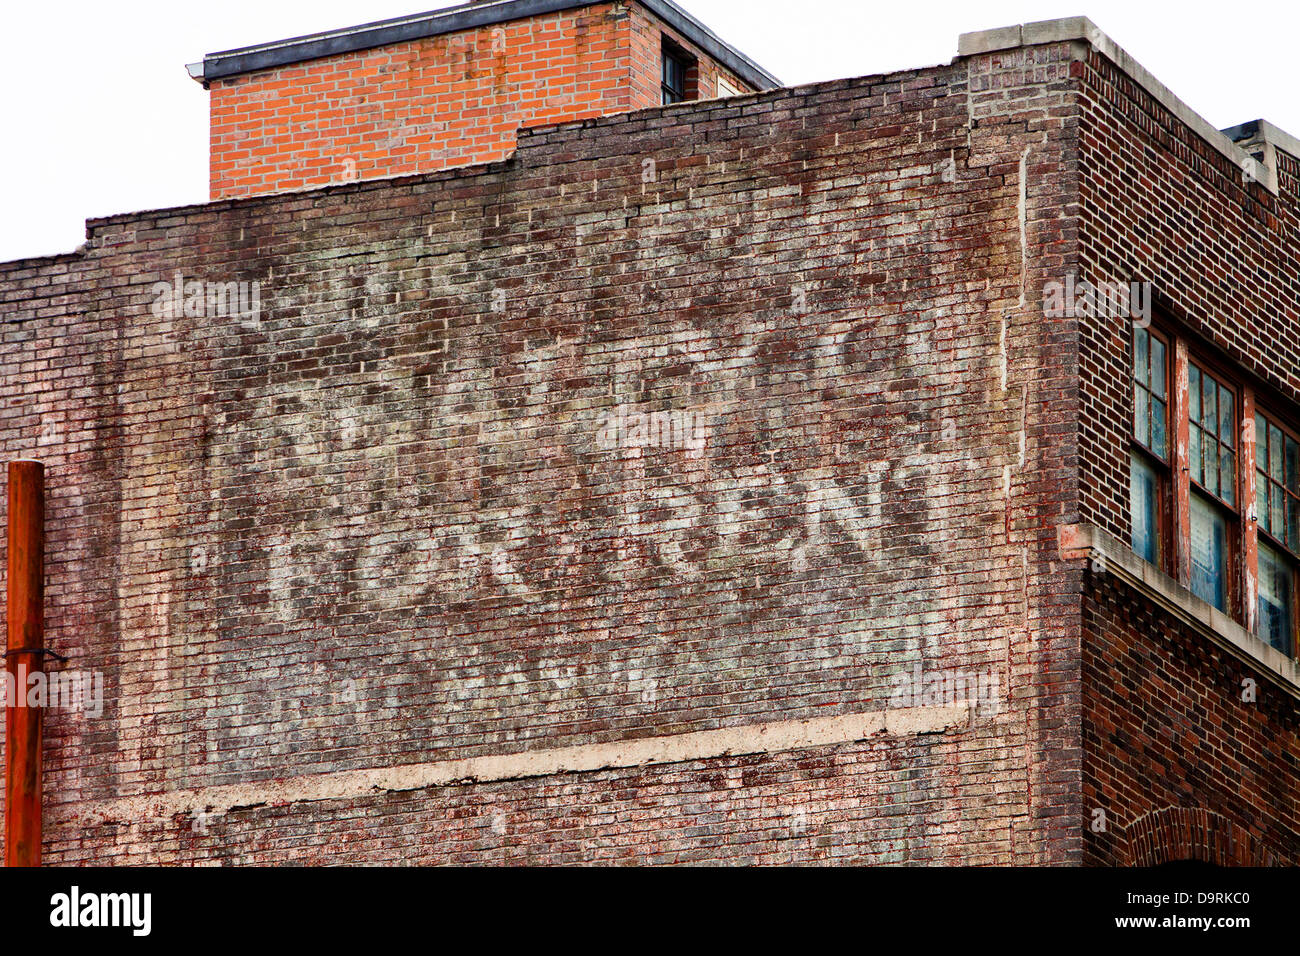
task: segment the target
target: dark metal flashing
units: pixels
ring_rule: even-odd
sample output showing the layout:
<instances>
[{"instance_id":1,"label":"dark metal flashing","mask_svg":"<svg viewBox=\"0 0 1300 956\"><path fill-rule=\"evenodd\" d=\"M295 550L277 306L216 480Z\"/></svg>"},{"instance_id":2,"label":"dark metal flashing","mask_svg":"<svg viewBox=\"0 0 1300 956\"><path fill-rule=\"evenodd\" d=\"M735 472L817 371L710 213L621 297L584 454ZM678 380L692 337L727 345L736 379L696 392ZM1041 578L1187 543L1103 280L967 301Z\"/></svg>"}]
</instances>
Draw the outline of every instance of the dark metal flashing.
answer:
<instances>
[{"instance_id":1,"label":"dark metal flashing","mask_svg":"<svg viewBox=\"0 0 1300 956\"><path fill-rule=\"evenodd\" d=\"M1255 120L1240 124L1223 130L1222 132L1230 139L1234 142L1241 142L1245 140L1250 140L1258 136L1261 124L1261 120Z\"/></svg>"},{"instance_id":2,"label":"dark metal flashing","mask_svg":"<svg viewBox=\"0 0 1300 956\"><path fill-rule=\"evenodd\" d=\"M208 81L304 61L492 25L582 7L609 0L496 0L492 2L474 3L412 16L382 21L206 55L201 63L188 66L191 77L207 86ZM681 36L756 90L780 88L781 81L724 41L671 0L636 0Z\"/></svg>"}]
</instances>

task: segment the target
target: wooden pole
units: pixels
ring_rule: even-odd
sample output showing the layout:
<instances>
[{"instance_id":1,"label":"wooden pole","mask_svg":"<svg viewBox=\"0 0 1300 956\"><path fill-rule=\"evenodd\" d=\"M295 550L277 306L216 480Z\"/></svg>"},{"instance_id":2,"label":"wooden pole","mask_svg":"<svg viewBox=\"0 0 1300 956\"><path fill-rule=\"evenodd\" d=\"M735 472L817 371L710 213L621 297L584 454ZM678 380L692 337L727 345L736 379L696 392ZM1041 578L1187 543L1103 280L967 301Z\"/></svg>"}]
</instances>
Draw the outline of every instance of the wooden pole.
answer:
<instances>
[{"instance_id":1,"label":"wooden pole","mask_svg":"<svg viewBox=\"0 0 1300 956\"><path fill-rule=\"evenodd\" d=\"M44 520L43 465L38 461L20 460L8 464L8 516L7 653L5 660L12 697L6 700L5 866L40 866L42 823L42 707L27 706L27 674L43 670L43 584Z\"/></svg>"}]
</instances>

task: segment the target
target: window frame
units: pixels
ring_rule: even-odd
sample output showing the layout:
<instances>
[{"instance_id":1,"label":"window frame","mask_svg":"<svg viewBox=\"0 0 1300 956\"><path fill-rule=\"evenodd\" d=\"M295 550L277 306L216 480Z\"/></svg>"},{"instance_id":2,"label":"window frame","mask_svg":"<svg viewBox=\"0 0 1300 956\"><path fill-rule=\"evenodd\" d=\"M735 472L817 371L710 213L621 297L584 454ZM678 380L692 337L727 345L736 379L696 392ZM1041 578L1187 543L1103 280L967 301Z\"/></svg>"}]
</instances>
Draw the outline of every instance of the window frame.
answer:
<instances>
[{"instance_id":1,"label":"window frame","mask_svg":"<svg viewBox=\"0 0 1300 956\"><path fill-rule=\"evenodd\" d=\"M1294 549L1287 544L1285 508L1282 530L1265 531L1257 509L1261 481L1273 481L1267 460L1269 425L1300 446L1300 408L1290 399L1237 366L1185 326L1159 311L1147 325L1147 382L1139 381L1136 369L1139 326L1130 329L1127 338L1128 409L1126 448L1130 486L1129 520L1131 532L1136 512L1132 492L1136 461L1149 468L1159 480L1156 520L1160 523L1157 566L1190 590L1195 576L1192 546L1193 505L1198 499L1225 523L1223 595L1226 615L1250 629L1260 641L1272 645L1263 631L1259 576L1265 560L1261 547L1277 553L1289 564L1291 635L1286 656L1300 662L1300 537ZM1157 339L1164 347L1166 408L1164 457L1150 447L1154 417L1149 408L1143 425L1135 403L1143 394L1154 395L1149 373L1155 350L1149 343ZM1199 480L1192 475L1191 452L1197 430L1203 447L1212 434L1219 468L1212 489L1203 466ZM1215 419L1213 431L1199 419L1193 421L1191 387L1199 378L1197 408L1205 389L1205 376L1214 383ZM1232 455L1230 502L1219 493L1227 489L1221 459L1229 451ZM1227 395L1232 401L1231 429L1224 430L1220 405ZM1300 510L1300 495L1286 485L1285 443L1281 486ZM1255 435L1257 417L1265 423L1265 435Z\"/></svg>"},{"instance_id":2,"label":"window frame","mask_svg":"<svg viewBox=\"0 0 1300 956\"><path fill-rule=\"evenodd\" d=\"M1204 429L1199 422L1193 422L1190 416L1192 400L1190 374L1195 367L1202 377L1208 375L1216 385L1216 412L1219 392L1224 389L1232 395L1234 420L1231 430L1234 444L1230 447L1234 460L1232 472L1233 486L1233 500L1229 502L1202 481L1197 481L1190 471L1190 456L1188 461L1189 478L1194 488L1198 488L1204 495L1240 520L1242 507L1242 447L1241 434L1243 399L1243 392L1240 381L1233 376L1222 371L1218 363L1206 360L1198 353L1189 350L1188 357L1189 382L1186 414L1189 425L1188 455L1191 453L1191 429L1195 427L1204 434ZM1216 451L1225 447L1220 433L1221 425L1216 414L1214 437ZM1221 465L1216 465L1218 479L1222 477ZM1216 462L1221 460L1221 453L1216 455Z\"/></svg>"},{"instance_id":3,"label":"window frame","mask_svg":"<svg viewBox=\"0 0 1300 956\"><path fill-rule=\"evenodd\" d=\"M1238 621L1246 620L1249 612L1245 607L1244 566L1244 550L1241 545L1243 531L1242 470L1245 465L1241 435L1244 390L1241 379L1225 370L1222 364L1206 355L1189 342L1187 351L1188 385L1186 408L1179 410L1179 427L1184 417L1188 423L1187 468L1189 491L1187 506L1190 513L1192 495L1199 495L1224 517L1226 527L1224 613ZM1233 503L1229 502L1193 476L1190 463L1191 447L1191 431L1194 427L1204 433L1204 427L1191 419L1191 372L1194 367L1202 377L1207 375L1215 383L1216 412L1221 389L1232 394L1234 419L1230 431L1234 443L1231 448L1234 464L1232 471ZM1221 461L1222 439L1220 417L1216 414L1214 437L1216 450L1216 462ZM1217 478L1222 479L1222 468L1217 465ZM1191 544L1189 539L1188 546L1189 564L1191 559ZM1254 467L1253 454L1249 465Z\"/></svg>"},{"instance_id":4,"label":"window frame","mask_svg":"<svg viewBox=\"0 0 1300 956\"><path fill-rule=\"evenodd\" d=\"M1284 495L1295 499L1297 508L1300 508L1300 495L1290 491L1285 484L1285 439L1288 438L1300 445L1300 432L1286 425L1280 418L1257 403L1255 413L1257 417L1264 419L1266 427L1270 425L1277 428L1284 436L1283 453L1283 479L1280 484L1271 477L1267 467L1259 468L1259 450L1263 447L1268 447L1267 433L1262 443L1260 434L1255 435L1255 466L1257 492L1261 474L1267 484L1282 488ZM1280 536L1262 526L1257 517L1259 534L1266 536L1270 544L1281 551L1294 562L1300 562L1300 546L1293 548ZM1285 508L1282 521L1286 522Z\"/></svg>"},{"instance_id":5,"label":"window frame","mask_svg":"<svg viewBox=\"0 0 1300 956\"><path fill-rule=\"evenodd\" d=\"M1260 481L1281 487L1284 494L1297 499L1297 507L1300 507L1300 495L1293 494L1286 486L1285 439L1300 443L1300 431L1288 425L1264 403L1256 401L1254 411L1255 417L1264 421L1265 427L1276 427L1283 436L1283 479L1280 485L1272 478L1268 468L1267 449L1270 444L1267 431L1264 436L1258 435L1258 428L1254 437L1251 467L1255 469L1256 501L1250 503L1255 510L1254 524L1259 541L1278 553L1291 570L1291 629L1289 657L1300 660L1300 551L1289 546L1283 538L1264 528L1258 512L1258 490ZM1263 639L1257 615L1256 635ZM1259 463L1261 454L1265 455L1265 467L1261 469ZM1257 565L1255 571L1257 589L1260 573ZM1285 507L1282 521L1286 523Z\"/></svg>"},{"instance_id":6,"label":"window frame","mask_svg":"<svg viewBox=\"0 0 1300 956\"><path fill-rule=\"evenodd\" d=\"M1288 650L1282 652L1295 661L1300 650L1300 625L1300 594L1296 591L1300 584L1300 567L1289 552L1275 544L1270 539L1260 543L1265 547L1280 554L1283 561L1289 566L1291 579L1290 600L1290 618L1291 630ZM1256 618L1255 636L1272 646L1262 633L1262 625L1260 617L1257 611ZM1258 578L1255 586L1259 587ZM1261 599L1257 595L1257 601Z\"/></svg>"},{"instance_id":7,"label":"window frame","mask_svg":"<svg viewBox=\"0 0 1300 956\"><path fill-rule=\"evenodd\" d=\"M1165 350L1165 438L1166 456L1162 457L1135 435L1134 413L1130 413L1127 427L1130 451L1143 459L1157 476L1157 567L1167 571L1171 569L1174 551L1174 527L1172 503L1174 486L1173 469L1176 438L1173 427L1177 414L1174 401L1175 371L1174 336L1152 324L1144 329L1134 326L1129 337L1128 362L1129 396L1133 397L1136 388L1142 388L1150 393L1150 389L1138 382L1134 373L1136 343L1139 332L1146 332L1149 340L1153 338L1159 339ZM1147 363L1148 379L1150 379L1152 351L1148 340ZM1148 413L1148 436L1151 431L1151 417ZM1130 465L1130 483L1132 478Z\"/></svg>"},{"instance_id":8,"label":"window frame","mask_svg":"<svg viewBox=\"0 0 1300 956\"><path fill-rule=\"evenodd\" d=\"M697 61L692 55L668 37L663 35L661 43L661 106L670 106L693 99L690 95L690 74ZM676 64L680 68L681 90L672 89L669 84L668 67L670 63Z\"/></svg>"}]
</instances>

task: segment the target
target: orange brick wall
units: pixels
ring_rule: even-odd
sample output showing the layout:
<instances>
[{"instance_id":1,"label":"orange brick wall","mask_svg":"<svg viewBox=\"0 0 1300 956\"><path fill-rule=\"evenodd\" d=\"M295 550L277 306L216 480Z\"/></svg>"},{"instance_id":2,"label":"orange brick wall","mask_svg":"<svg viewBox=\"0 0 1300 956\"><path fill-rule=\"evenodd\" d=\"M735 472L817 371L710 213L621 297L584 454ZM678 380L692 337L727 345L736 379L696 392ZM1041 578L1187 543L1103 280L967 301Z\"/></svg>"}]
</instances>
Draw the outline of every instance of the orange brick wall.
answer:
<instances>
[{"instance_id":1,"label":"orange brick wall","mask_svg":"<svg viewBox=\"0 0 1300 956\"><path fill-rule=\"evenodd\" d=\"M210 85L211 137L210 193L213 200L316 187L351 181L417 173L502 159L515 151L517 129L659 105L660 37L666 33L696 57L701 67L691 71L691 99L715 97L720 68L634 3L610 3L325 58L213 81ZM737 89L749 89L724 72Z\"/></svg>"}]
</instances>

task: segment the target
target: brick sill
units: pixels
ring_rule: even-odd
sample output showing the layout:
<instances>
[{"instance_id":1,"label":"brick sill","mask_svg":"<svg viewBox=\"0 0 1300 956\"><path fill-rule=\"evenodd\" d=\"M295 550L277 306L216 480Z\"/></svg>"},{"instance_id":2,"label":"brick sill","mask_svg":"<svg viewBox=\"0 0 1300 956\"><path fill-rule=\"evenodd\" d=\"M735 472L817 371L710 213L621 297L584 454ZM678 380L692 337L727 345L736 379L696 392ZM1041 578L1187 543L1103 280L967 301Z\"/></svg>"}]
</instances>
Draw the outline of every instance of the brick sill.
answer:
<instances>
[{"instance_id":1,"label":"brick sill","mask_svg":"<svg viewBox=\"0 0 1300 956\"><path fill-rule=\"evenodd\" d=\"M1131 587L1176 618L1238 659L1260 670L1264 676L1300 700L1300 665L1249 632L1243 626L1195 595L1168 575L1142 559L1107 533L1090 525L1082 524L1077 526L1061 527L1059 535L1062 558L1090 558L1095 571L1109 574Z\"/></svg>"}]
</instances>

